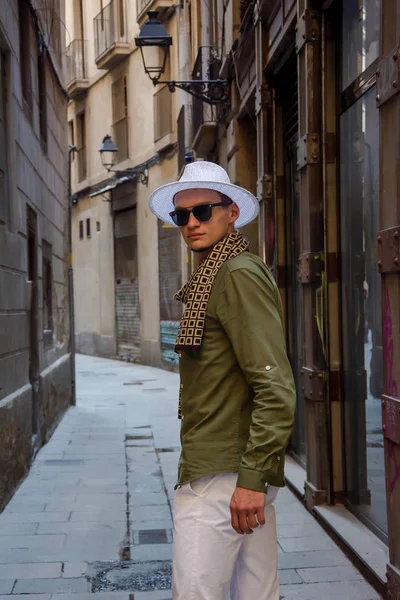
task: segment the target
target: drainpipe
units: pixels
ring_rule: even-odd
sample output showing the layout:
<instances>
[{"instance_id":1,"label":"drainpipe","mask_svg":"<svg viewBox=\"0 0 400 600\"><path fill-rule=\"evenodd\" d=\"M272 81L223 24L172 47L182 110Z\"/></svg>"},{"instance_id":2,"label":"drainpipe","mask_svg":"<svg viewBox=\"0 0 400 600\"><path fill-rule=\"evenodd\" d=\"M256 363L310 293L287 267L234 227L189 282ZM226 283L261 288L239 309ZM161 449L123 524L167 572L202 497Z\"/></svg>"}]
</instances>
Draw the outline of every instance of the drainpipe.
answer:
<instances>
[{"instance_id":1,"label":"drainpipe","mask_svg":"<svg viewBox=\"0 0 400 600\"><path fill-rule=\"evenodd\" d=\"M71 405L76 407L76 391L75 346L75 325L74 302L73 272L72 259L72 199L71 184L72 156L77 150L76 145L70 145L68 153L68 262L68 295L69 317L69 351L71 358Z\"/></svg>"}]
</instances>

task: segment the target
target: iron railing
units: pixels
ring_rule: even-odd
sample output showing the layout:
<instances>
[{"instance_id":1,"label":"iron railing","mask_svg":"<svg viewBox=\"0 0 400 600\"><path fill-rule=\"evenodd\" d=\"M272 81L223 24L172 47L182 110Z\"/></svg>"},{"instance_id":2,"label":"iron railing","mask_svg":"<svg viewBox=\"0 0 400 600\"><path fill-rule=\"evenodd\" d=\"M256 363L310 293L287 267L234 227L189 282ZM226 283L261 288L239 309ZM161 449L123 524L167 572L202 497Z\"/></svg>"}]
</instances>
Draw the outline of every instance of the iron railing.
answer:
<instances>
[{"instance_id":1,"label":"iron railing","mask_svg":"<svg viewBox=\"0 0 400 600\"><path fill-rule=\"evenodd\" d=\"M193 80L215 80L219 78L219 74L221 63L217 47L202 46L199 49L197 58L194 67L192 77ZM194 97L193 100L193 137L195 137L201 125L205 123L215 123L218 115L216 106L207 104L198 98Z\"/></svg>"},{"instance_id":2,"label":"iron railing","mask_svg":"<svg viewBox=\"0 0 400 600\"><path fill-rule=\"evenodd\" d=\"M66 50L66 71L67 85L70 85L73 81L87 78L86 77L86 52L87 40L75 39L69 45Z\"/></svg>"},{"instance_id":3,"label":"iron railing","mask_svg":"<svg viewBox=\"0 0 400 600\"><path fill-rule=\"evenodd\" d=\"M106 6L102 10L94 19L95 54L95 58L96 60L117 42L127 42L125 23L124 8L124 4L119 5L116 4L115 0L111 0L111 2ZM117 7L119 10L117 13Z\"/></svg>"},{"instance_id":4,"label":"iron railing","mask_svg":"<svg viewBox=\"0 0 400 600\"><path fill-rule=\"evenodd\" d=\"M155 142L172 132L172 95L167 86L164 86L154 94L154 140Z\"/></svg>"}]
</instances>

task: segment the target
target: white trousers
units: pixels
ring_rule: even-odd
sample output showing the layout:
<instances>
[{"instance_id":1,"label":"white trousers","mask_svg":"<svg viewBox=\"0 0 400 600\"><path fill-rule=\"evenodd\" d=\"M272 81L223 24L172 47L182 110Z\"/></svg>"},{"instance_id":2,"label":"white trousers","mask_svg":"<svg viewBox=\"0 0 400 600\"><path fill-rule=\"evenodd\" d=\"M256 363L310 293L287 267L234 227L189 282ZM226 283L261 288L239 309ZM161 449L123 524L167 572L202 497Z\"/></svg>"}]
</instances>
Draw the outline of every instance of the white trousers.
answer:
<instances>
[{"instance_id":1,"label":"white trousers","mask_svg":"<svg viewBox=\"0 0 400 600\"><path fill-rule=\"evenodd\" d=\"M279 600L279 586L277 570L277 541L275 511L273 504L279 489L269 485L265 507L265 525L254 530L252 534L239 535L231 526L230 503L232 495L236 486L237 474L226 473L206 477L184 485L176 490L174 510L173 583L173 600L226 600L229 592L231 600Z\"/></svg>"}]
</instances>

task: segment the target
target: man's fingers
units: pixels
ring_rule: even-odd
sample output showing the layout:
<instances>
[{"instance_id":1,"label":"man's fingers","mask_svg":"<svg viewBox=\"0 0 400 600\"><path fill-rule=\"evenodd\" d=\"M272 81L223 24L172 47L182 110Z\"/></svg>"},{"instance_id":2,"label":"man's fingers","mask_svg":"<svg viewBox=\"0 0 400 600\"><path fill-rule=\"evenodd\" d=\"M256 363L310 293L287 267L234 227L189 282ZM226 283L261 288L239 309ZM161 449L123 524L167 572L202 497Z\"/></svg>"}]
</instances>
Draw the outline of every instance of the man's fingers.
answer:
<instances>
[{"instance_id":1,"label":"man's fingers","mask_svg":"<svg viewBox=\"0 0 400 600\"><path fill-rule=\"evenodd\" d=\"M239 523L239 519L238 515L237 510L231 507L231 524L234 530L238 533L242 535L243 535L243 531L240 528Z\"/></svg>"},{"instance_id":2,"label":"man's fingers","mask_svg":"<svg viewBox=\"0 0 400 600\"><path fill-rule=\"evenodd\" d=\"M246 534L251 534L253 533L252 529L250 529L247 518L248 514L247 510L240 510L239 513L239 526L242 531Z\"/></svg>"},{"instance_id":3,"label":"man's fingers","mask_svg":"<svg viewBox=\"0 0 400 600\"><path fill-rule=\"evenodd\" d=\"M264 506L257 510L256 514L259 525L261 526L265 525L265 511Z\"/></svg>"}]
</instances>

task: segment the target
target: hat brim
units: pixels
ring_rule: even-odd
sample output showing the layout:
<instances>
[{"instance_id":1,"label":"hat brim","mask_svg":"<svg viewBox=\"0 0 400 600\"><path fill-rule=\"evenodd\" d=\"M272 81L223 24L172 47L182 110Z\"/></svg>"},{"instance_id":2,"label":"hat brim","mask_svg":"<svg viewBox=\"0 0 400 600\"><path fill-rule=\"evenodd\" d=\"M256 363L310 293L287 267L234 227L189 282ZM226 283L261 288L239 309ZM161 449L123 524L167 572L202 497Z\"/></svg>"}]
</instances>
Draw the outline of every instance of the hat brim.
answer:
<instances>
[{"instance_id":1,"label":"hat brim","mask_svg":"<svg viewBox=\"0 0 400 600\"><path fill-rule=\"evenodd\" d=\"M175 208L173 201L174 197L178 192L190 189L210 189L224 194L237 204L240 211L240 215L235 224L236 229L242 227L256 218L259 213L259 203L255 196L243 188L233 184L201 181L177 182L166 184L160 187L151 194L149 198L149 208L157 217L166 223L175 226L175 225L169 213L173 212Z\"/></svg>"}]
</instances>

